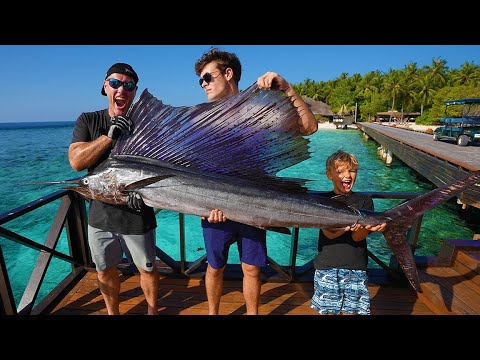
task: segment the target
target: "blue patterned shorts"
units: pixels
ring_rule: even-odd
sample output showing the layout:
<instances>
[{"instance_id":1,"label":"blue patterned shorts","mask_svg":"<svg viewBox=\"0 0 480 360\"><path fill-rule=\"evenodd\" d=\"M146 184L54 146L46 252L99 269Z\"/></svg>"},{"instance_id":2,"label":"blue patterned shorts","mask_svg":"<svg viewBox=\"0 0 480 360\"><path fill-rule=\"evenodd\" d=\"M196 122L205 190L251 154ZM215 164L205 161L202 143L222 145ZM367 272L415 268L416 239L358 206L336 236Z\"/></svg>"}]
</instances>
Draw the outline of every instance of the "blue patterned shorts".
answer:
<instances>
[{"instance_id":1,"label":"blue patterned shorts","mask_svg":"<svg viewBox=\"0 0 480 360\"><path fill-rule=\"evenodd\" d=\"M315 309L321 314L347 314L370 315L370 294L368 288L368 279L366 271L360 270L336 269L332 269L316 270L314 277L314 292L311 302L311 308Z\"/></svg>"}]
</instances>

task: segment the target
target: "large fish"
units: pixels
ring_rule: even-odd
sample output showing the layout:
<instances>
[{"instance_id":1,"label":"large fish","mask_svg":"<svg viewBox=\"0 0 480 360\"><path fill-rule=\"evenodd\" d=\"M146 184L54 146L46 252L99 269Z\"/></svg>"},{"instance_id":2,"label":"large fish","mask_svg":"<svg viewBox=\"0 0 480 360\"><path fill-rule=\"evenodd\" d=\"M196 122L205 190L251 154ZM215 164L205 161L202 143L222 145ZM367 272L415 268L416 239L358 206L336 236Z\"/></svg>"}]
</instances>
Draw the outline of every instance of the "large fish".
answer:
<instances>
[{"instance_id":1,"label":"large fish","mask_svg":"<svg viewBox=\"0 0 480 360\"><path fill-rule=\"evenodd\" d=\"M313 194L304 186L307 180L276 177L277 172L309 158L309 141L300 134L300 121L297 110L281 91L262 91L254 84L239 94L223 100L186 107L174 107L164 104L145 90L133 107L130 115L135 125L132 136L120 137L109 158L90 173L80 179L59 182L78 185L69 188L80 193L87 198L113 204L126 204L128 191L136 191L148 206L207 217L212 209L221 209L228 219L266 229L277 229L287 227L342 228L356 224L369 225L387 224L384 237L413 288L421 292L416 266L406 235L416 217L454 196L465 188L480 181L480 172L473 173L466 178L432 191L384 212L373 212L350 207L342 202Z\"/></svg>"},{"instance_id":2,"label":"large fish","mask_svg":"<svg viewBox=\"0 0 480 360\"><path fill-rule=\"evenodd\" d=\"M220 208L228 219L266 229L289 227L318 228L344 228L355 224L370 225L387 224L383 235L410 283L416 291L421 292L415 261L406 237L406 232L411 226L416 217L454 196L465 188L480 181L480 171L474 172L464 179L434 190L410 200L384 212L376 212L353 208L340 201L300 191L294 187L273 186L231 176L206 172L164 162L159 160L127 155L117 155L108 159L94 171L81 179L67 181L77 186L67 187L79 193L87 198L113 204L126 204L128 191L135 191L141 195L146 205L182 213L208 217L211 209Z\"/></svg>"}]
</instances>

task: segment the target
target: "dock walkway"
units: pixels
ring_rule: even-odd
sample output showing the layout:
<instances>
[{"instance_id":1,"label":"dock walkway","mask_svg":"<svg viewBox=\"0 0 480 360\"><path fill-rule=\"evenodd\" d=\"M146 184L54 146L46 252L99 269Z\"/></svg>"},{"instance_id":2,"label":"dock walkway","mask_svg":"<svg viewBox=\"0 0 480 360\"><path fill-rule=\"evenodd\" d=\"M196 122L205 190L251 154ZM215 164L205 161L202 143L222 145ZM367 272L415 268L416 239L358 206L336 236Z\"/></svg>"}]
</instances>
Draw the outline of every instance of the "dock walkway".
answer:
<instances>
[{"instance_id":1,"label":"dock walkway","mask_svg":"<svg viewBox=\"0 0 480 360\"><path fill-rule=\"evenodd\" d=\"M362 123L357 123L358 129L362 131L366 137L371 138L381 145L386 151L390 152L408 166L437 186L443 186L465 177L471 172L480 170L480 145L471 145L462 147L452 143L440 141L434 141L432 135L427 133L408 130L391 126L372 123ZM480 186L471 186L457 196L465 206L469 205L480 208Z\"/></svg>"},{"instance_id":2,"label":"dock walkway","mask_svg":"<svg viewBox=\"0 0 480 360\"><path fill-rule=\"evenodd\" d=\"M473 171L480 170L480 146L475 144L462 147L450 142L442 141L434 141L432 135L423 132L407 130L400 127L396 127L374 123L365 123L357 123L357 127L364 131L370 129L413 147L424 152L453 164L460 166L468 170Z\"/></svg>"}]
</instances>

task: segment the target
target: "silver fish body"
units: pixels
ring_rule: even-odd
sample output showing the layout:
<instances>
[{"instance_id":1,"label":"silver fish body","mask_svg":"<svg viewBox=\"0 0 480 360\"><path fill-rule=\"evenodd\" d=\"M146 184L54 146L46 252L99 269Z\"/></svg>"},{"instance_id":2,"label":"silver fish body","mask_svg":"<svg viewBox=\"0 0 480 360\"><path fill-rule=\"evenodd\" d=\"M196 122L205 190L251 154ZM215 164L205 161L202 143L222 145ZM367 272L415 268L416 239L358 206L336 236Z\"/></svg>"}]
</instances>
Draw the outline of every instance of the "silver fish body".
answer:
<instances>
[{"instance_id":1,"label":"silver fish body","mask_svg":"<svg viewBox=\"0 0 480 360\"><path fill-rule=\"evenodd\" d=\"M415 261L405 234L416 218L437 205L451 198L464 189L480 181L480 171L474 172L466 177L405 202L385 212L376 212L353 208L339 201L302 191L282 189L229 175L206 172L149 158L127 155L116 155L108 159L94 171L77 182L78 187L67 187L89 198L113 204L126 204L129 191L135 191L141 195L146 205L199 216L209 216L211 209L220 209L228 219L266 229L278 227L329 228L342 228L356 224L375 226L382 223L388 224L383 235L410 283L416 291L421 292Z\"/></svg>"},{"instance_id":2,"label":"silver fish body","mask_svg":"<svg viewBox=\"0 0 480 360\"><path fill-rule=\"evenodd\" d=\"M82 181L83 190L72 188L89 198L113 204L126 204L128 191L136 191L148 206L201 216L209 216L211 209L220 209L228 219L262 228L281 227L327 228L344 227L358 223L365 225L374 225L391 220L379 214L352 208L343 203L322 196L292 191L284 191L247 180L225 175L199 171L156 160L133 156L120 156L110 159L97 170L85 176ZM162 179L144 187L141 180L158 179Z\"/></svg>"}]
</instances>

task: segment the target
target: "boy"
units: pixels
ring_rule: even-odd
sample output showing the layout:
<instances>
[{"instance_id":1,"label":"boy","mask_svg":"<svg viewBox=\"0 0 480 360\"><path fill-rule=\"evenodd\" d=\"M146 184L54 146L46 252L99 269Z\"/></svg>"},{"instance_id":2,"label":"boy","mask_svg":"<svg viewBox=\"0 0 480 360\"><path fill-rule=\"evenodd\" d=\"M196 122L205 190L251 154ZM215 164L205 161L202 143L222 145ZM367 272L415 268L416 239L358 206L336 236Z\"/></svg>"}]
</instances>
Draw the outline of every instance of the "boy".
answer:
<instances>
[{"instance_id":1,"label":"boy","mask_svg":"<svg viewBox=\"0 0 480 360\"><path fill-rule=\"evenodd\" d=\"M315 273L314 278L314 292L310 306L321 314L349 314L370 315L370 296L368 288L367 266L368 260L366 239L370 231L383 231L387 224L382 224L375 226L362 226L358 224L341 230L335 229L320 229L319 233L318 254L314 260ZM326 165L326 174L333 184L333 190L326 195L343 202L356 208L374 210L373 200L368 196L357 194L352 191L357 176L358 162L355 156L342 150L338 150L327 158Z\"/></svg>"}]
</instances>

